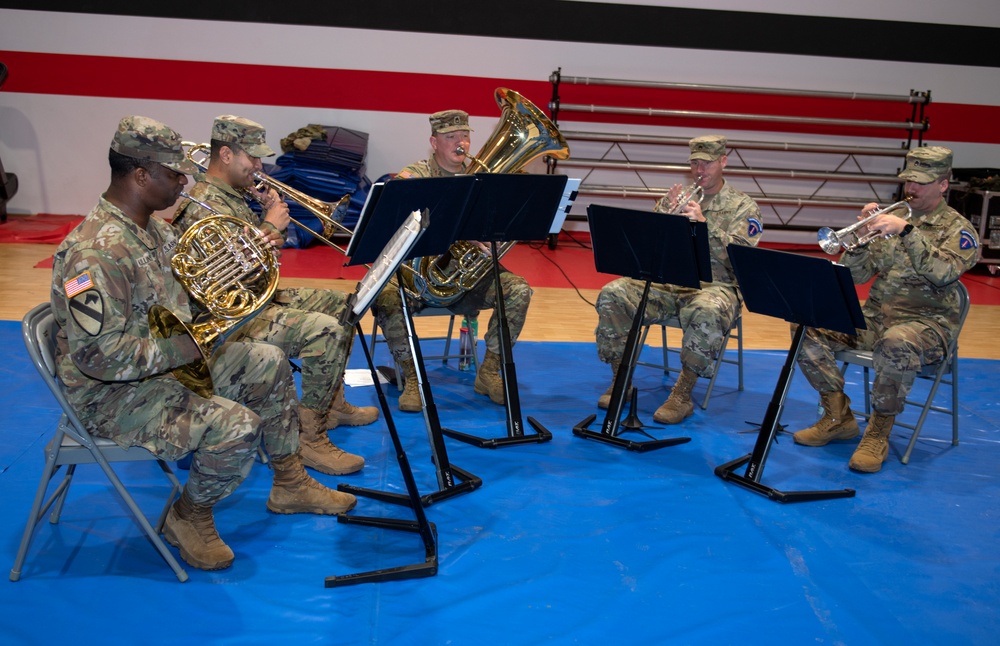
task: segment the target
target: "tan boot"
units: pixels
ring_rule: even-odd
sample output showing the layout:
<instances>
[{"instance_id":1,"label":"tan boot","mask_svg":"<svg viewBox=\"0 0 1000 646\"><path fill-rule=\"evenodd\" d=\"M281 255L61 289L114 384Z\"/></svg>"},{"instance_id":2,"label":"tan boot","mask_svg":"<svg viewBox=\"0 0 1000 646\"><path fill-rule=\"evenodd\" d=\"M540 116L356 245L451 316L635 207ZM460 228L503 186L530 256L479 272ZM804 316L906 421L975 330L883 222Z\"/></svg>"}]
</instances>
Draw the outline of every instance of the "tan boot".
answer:
<instances>
[{"instance_id":1,"label":"tan boot","mask_svg":"<svg viewBox=\"0 0 1000 646\"><path fill-rule=\"evenodd\" d=\"M875 412L870 419L868 425L860 442L849 462L849 468L856 471L868 473L874 473L879 471L888 453L888 441L894 422L895 415L882 415Z\"/></svg>"},{"instance_id":2,"label":"tan boot","mask_svg":"<svg viewBox=\"0 0 1000 646\"><path fill-rule=\"evenodd\" d=\"M297 453L271 460L274 471L273 483L266 506L269 511L281 514L307 513L333 515L348 512L356 506L356 499L354 495L330 489L322 485L307 474Z\"/></svg>"},{"instance_id":3,"label":"tan boot","mask_svg":"<svg viewBox=\"0 0 1000 646\"><path fill-rule=\"evenodd\" d=\"M680 374L672 389L668 399L654 412L653 419L661 424L677 424L693 414L693 403L691 399L691 392L697 380L697 374L685 367Z\"/></svg>"},{"instance_id":4,"label":"tan boot","mask_svg":"<svg viewBox=\"0 0 1000 646\"><path fill-rule=\"evenodd\" d=\"M415 365L412 359L401 363L405 378L404 388L399 398L398 407L401 411L408 412L422 412L422 404Z\"/></svg>"},{"instance_id":5,"label":"tan boot","mask_svg":"<svg viewBox=\"0 0 1000 646\"><path fill-rule=\"evenodd\" d=\"M793 438L796 443L803 445L816 447L825 445L834 440L848 440L857 437L860 433L860 429L850 407L850 399L841 391L821 392L821 404L824 410L824 414L818 422L812 426L794 433Z\"/></svg>"},{"instance_id":6,"label":"tan boot","mask_svg":"<svg viewBox=\"0 0 1000 646\"><path fill-rule=\"evenodd\" d=\"M184 491L179 499L170 509L164 523L163 534L166 541L178 549L183 560L194 567L205 570L218 570L227 568L234 562L234 553L221 539L214 524L212 505L195 505Z\"/></svg>"},{"instance_id":7,"label":"tan boot","mask_svg":"<svg viewBox=\"0 0 1000 646\"><path fill-rule=\"evenodd\" d=\"M344 475L354 473L362 469L364 465L364 458L359 456L348 453L335 445L330 441L323 416L311 409L299 406L300 428L299 439L301 460L304 465L329 475Z\"/></svg>"},{"instance_id":8,"label":"tan boot","mask_svg":"<svg viewBox=\"0 0 1000 646\"><path fill-rule=\"evenodd\" d=\"M505 405L503 382L500 372L501 367L499 355L487 350L483 361L478 367L474 387L476 393L488 395L492 402L499 405Z\"/></svg>"},{"instance_id":9,"label":"tan boot","mask_svg":"<svg viewBox=\"0 0 1000 646\"><path fill-rule=\"evenodd\" d=\"M598 406L601 409L607 409L609 406L616 378L621 365L621 360L611 362L612 371L613 371L611 383L605 393L599 397ZM630 386L625 396L626 400L631 398L634 389Z\"/></svg>"},{"instance_id":10,"label":"tan boot","mask_svg":"<svg viewBox=\"0 0 1000 646\"><path fill-rule=\"evenodd\" d=\"M333 399L327 411L326 418L326 429L332 429L342 424L349 426L366 426L378 420L378 410L375 406L357 407L345 401L344 394L344 385L342 381L337 388Z\"/></svg>"}]
</instances>

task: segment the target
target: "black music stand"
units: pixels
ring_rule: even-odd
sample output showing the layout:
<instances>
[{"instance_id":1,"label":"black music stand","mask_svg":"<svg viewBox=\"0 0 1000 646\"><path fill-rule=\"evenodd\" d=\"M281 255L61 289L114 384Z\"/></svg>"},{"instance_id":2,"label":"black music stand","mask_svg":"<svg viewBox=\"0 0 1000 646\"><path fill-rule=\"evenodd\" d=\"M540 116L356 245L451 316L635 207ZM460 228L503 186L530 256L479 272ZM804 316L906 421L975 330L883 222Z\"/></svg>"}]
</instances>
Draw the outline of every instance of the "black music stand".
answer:
<instances>
[{"instance_id":1,"label":"black music stand","mask_svg":"<svg viewBox=\"0 0 1000 646\"><path fill-rule=\"evenodd\" d=\"M590 415L573 428L574 435L604 442L634 451L642 452L689 442L689 437L635 441L620 437L621 431L637 431L649 437L637 420L634 396L631 415L625 424L620 421L625 402L625 397L640 350L640 333L652 282L696 288L703 282L710 282L712 277L707 225L703 222L692 222L687 217L592 204L587 208L596 269L603 273L616 274L644 281L644 289L625 343L621 365L616 376L608 409L601 431L592 431L587 428L598 415Z\"/></svg>"},{"instance_id":2,"label":"black music stand","mask_svg":"<svg viewBox=\"0 0 1000 646\"><path fill-rule=\"evenodd\" d=\"M433 223L401 260L430 255L438 255L446 252L455 239L456 232L470 211L469 207L476 184L474 176L457 176L444 178L419 178L376 184L379 188L370 192L347 252L350 256L349 265L373 263L386 243L387 234L401 220L400 211L408 204L425 210ZM395 267L403 314L423 405L423 412L439 489L419 498L424 506L476 489L482 484L481 478L452 464L449 459L443 436L448 430L442 428L425 370L408 300L401 278L402 272L413 270L397 263ZM408 497L404 494L367 489L353 485L339 484L338 490L395 504L408 504ZM382 407L387 420L392 419L388 408ZM358 331L363 347L365 343L363 332Z\"/></svg>"},{"instance_id":3,"label":"black music stand","mask_svg":"<svg viewBox=\"0 0 1000 646\"><path fill-rule=\"evenodd\" d=\"M798 326L763 421L752 453L716 467L715 474L723 479L780 502L798 502L855 496L854 489L783 492L760 483L767 456L778 431L778 422L794 369L794 365L807 327L823 328L854 335L866 326L849 269L827 259L730 244L728 250L747 309L752 312L783 319ZM741 475L734 472L743 464L748 464L745 473Z\"/></svg>"},{"instance_id":4,"label":"black music stand","mask_svg":"<svg viewBox=\"0 0 1000 646\"><path fill-rule=\"evenodd\" d=\"M358 331L363 351L371 372L377 394L394 447L407 492L406 499L415 516L415 521L389 518L337 515L338 522L420 533L425 549L425 557L422 563L352 574L326 577L325 584L327 588L367 582L376 582L434 576L437 572L438 564L436 528L427 520L409 463L390 413L388 402L381 387L371 355L366 344L359 321L410 250L428 228L428 213L415 211L407 217L349 299L342 323L354 325Z\"/></svg>"},{"instance_id":5,"label":"black music stand","mask_svg":"<svg viewBox=\"0 0 1000 646\"><path fill-rule=\"evenodd\" d=\"M471 208L470 217L466 217L456 239L490 242L492 257L497 258L497 243L524 240L545 240L560 206L567 181L566 175L508 174L481 174L475 175L478 186ZM493 276L495 291L495 308L498 324L502 379L504 389L507 435L499 438L484 438L447 429L443 431L446 436L483 448L497 448L528 443L541 443L552 439L552 434L532 416L526 418L536 433L525 433L523 424L509 329L507 323L501 280L499 263L493 262Z\"/></svg>"}]
</instances>

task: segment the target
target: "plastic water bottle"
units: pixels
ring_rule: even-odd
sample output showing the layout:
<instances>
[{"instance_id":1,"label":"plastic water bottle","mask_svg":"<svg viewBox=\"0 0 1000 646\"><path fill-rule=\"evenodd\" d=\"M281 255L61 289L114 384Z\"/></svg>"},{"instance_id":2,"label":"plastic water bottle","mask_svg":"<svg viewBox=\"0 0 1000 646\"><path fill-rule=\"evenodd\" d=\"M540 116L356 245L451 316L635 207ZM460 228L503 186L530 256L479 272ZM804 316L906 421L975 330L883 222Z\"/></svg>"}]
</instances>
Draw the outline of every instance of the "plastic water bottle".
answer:
<instances>
[{"instance_id":1,"label":"plastic water bottle","mask_svg":"<svg viewBox=\"0 0 1000 646\"><path fill-rule=\"evenodd\" d=\"M472 343L472 339L469 333L469 323L467 319L463 318L460 329L460 335L459 348L462 356L459 360L459 370L466 371L471 368L472 362L471 355L473 351Z\"/></svg>"}]
</instances>

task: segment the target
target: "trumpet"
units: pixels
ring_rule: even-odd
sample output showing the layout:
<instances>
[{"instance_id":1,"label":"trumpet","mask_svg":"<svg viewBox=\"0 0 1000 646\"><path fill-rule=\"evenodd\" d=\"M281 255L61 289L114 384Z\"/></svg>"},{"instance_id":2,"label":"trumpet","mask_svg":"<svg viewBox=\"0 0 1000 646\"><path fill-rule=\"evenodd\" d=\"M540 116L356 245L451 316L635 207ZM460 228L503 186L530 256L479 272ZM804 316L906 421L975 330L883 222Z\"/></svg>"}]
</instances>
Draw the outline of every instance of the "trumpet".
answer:
<instances>
[{"instance_id":1,"label":"trumpet","mask_svg":"<svg viewBox=\"0 0 1000 646\"><path fill-rule=\"evenodd\" d=\"M704 198L704 191L700 184L703 176L699 175L692 183L684 187L674 200L670 201L668 213L673 214L677 214L688 202L693 200L700 205Z\"/></svg>"},{"instance_id":2,"label":"trumpet","mask_svg":"<svg viewBox=\"0 0 1000 646\"><path fill-rule=\"evenodd\" d=\"M845 228L835 231L828 227L821 228L818 232L818 245L828 254L835 255L843 248L846 252L865 246L881 235L877 230L863 235L859 235L858 231L869 224L874 218L882 214L901 208L905 208L907 212L902 218L907 221L912 215L912 209L908 203L912 196L907 196L907 198L882 208L872 209L864 218Z\"/></svg>"},{"instance_id":3,"label":"trumpet","mask_svg":"<svg viewBox=\"0 0 1000 646\"><path fill-rule=\"evenodd\" d=\"M346 255L346 249L335 244L329 239L338 234L351 236L353 231L341 224L350 202L350 195L346 194L335 203L328 203L312 197L267 175L260 170L253 174L256 192L244 188L243 193L263 206L259 195L265 188L275 190L282 199L289 199L299 204L313 214L321 223L323 231L318 232L294 218L289 218L291 222L313 236L321 242ZM210 148L209 144L184 141L181 145L187 148L185 156L203 172L208 171L204 159L194 159L197 154L207 155Z\"/></svg>"}]
</instances>

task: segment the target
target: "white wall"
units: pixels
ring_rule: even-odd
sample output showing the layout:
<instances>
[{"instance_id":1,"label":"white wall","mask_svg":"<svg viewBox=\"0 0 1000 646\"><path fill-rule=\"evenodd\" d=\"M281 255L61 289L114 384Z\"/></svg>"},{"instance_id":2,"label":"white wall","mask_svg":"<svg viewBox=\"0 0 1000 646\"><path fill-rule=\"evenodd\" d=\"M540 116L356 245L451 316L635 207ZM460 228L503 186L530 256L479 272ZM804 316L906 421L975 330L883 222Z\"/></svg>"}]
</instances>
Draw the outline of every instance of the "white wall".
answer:
<instances>
[{"instance_id":1,"label":"white wall","mask_svg":"<svg viewBox=\"0 0 1000 646\"><path fill-rule=\"evenodd\" d=\"M502 39L327 28L0 10L0 50L245 63L340 69L409 72L543 81L559 66L565 75L827 90L905 94L911 89L932 90L935 101L1000 106L1000 73L999 69L797 56ZM125 114L144 114L166 121L191 140L206 141L212 118L221 113L238 113L266 124L271 144L309 122L338 125L370 133L368 177L373 178L428 155L426 113L331 110L281 106L281 89L265 79L239 78L229 82L259 87L264 105L249 105L32 94L0 91L0 155L7 170L19 174L20 191L8 206L10 212L86 213L108 182L106 151L118 119ZM966 0L928 8L912 8L906 0L878 3L855 0L834 7L844 16L890 18L895 6L903 19L1000 25L997 0ZM928 142L952 146L959 166L995 166L1000 164L1000 146L933 140L933 123ZM752 3L732 1L732 9L808 13L810 8L779 0ZM496 118L474 117L473 126L481 139L492 130ZM594 125L559 122L563 129L592 129ZM170 78L164 84L207 82L199 79ZM760 133L726 133L733 137L764 138ZM706 8L703 3L655 3ZM365 87L353 87L344 92L365 92ZM831 3L817 4L825 13Z\"/></svg>"}]
</instances>

